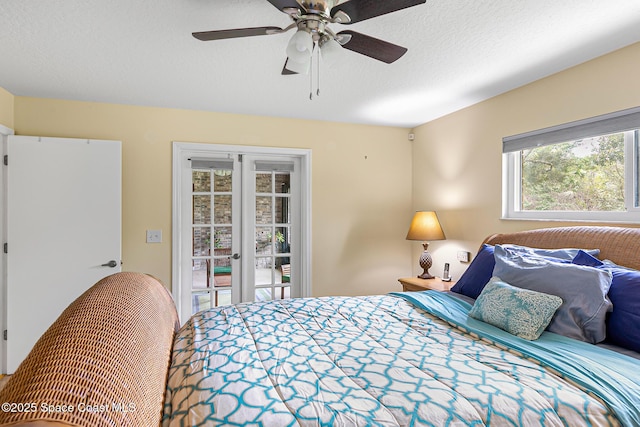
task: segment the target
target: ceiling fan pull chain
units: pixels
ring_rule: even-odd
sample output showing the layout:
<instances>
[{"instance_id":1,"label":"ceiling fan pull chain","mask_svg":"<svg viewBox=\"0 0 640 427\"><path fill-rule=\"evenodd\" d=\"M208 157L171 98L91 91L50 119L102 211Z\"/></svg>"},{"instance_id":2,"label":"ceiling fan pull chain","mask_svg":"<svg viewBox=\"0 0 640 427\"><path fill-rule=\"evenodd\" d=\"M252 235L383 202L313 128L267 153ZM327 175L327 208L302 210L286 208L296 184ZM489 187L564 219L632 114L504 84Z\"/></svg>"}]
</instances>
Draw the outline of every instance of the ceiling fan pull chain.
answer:
<instances>
[{"instance_id":1,"label":"ceiling fan pull chain","mask_svg":"<svg viewBox=\"0 0 640 427\"><path fill-rule=\"evenodd\" d=\"M309 99L312 100L313 100L313 69L311 65L309 75L310 73L310 78L309 82L310 88Z\"/></svg>"},{"instance_id":2,"label":"ceiling fan pull chain","mask_svg":"<svg viewBox=\"0 0 640 427\"><path fill-rule=\"evenodd\" d=\"M316 49L314 44L314 48L311 51L311 56L309 56L309 63L310 61L309 68L309 101L313 101L313 53Z\"/></svg>"},{"instance_id":3,"label":"ceiling fan pull chain","mask_svg":"<svg viewBox=\"0 0 640 427\"><path fill-rule=\"evenodd\" d=\"M317 88L316 95L319 96L320 96L320 49L316 49L318 50L316 59L317 69Z\"/></svg>"}]
</instances>

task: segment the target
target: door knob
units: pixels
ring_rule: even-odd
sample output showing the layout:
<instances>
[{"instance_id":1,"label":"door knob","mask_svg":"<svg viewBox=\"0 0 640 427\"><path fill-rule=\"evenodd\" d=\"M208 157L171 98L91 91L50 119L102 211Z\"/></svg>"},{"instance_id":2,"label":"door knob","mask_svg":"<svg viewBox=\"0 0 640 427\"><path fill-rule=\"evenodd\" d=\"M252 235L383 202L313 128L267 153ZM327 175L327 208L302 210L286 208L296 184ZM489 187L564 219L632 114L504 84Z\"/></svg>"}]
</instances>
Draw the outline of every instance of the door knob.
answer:
<instances>
[{"instance_id":1,"label":"door knob","mask_svg":"<svg viewBox=\"0 0 640 427\"><path fill-rule=\"evenodd\" d=\"M238 253L234 253L231 257L230 255L230 258L236 260L240 258L240 255Z\"/></svg>"},{"instance_id":2,"label":"door knob","mask_svg":"<svg viewBox=\"0 0 640 427\"><path fill-rule=\"evenodd\" d=\"M113 260L108 261L110 262L101 265L101 266L114 268L118 266L117 261Z\"/></svg>"}]
</instances>

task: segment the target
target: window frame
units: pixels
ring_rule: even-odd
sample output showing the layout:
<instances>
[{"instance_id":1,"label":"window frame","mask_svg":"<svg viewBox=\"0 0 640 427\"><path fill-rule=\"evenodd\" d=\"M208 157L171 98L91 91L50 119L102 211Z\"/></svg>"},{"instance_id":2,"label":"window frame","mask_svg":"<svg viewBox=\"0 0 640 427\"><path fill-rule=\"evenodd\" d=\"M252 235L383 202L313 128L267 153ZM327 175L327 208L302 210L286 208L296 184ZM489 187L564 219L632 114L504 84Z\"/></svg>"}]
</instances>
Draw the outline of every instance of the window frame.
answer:
<instances>
[{"instance_id":1,"label":"window frame","mask_svg":"<svg viewBox=\"0 0 640 427\"><path fill-rule=\"evenodd\" d=\"M640 135L640 107L634 108L552 127L503 138L503 146L502 219L511 220L581 221L596 222L639 223L640 219L639 181ZM625 132L625 199L626 211L533 211L520 209L521 191L521 151L525 149L554 144L590 137Z\"/></svg>"}]
</instances>

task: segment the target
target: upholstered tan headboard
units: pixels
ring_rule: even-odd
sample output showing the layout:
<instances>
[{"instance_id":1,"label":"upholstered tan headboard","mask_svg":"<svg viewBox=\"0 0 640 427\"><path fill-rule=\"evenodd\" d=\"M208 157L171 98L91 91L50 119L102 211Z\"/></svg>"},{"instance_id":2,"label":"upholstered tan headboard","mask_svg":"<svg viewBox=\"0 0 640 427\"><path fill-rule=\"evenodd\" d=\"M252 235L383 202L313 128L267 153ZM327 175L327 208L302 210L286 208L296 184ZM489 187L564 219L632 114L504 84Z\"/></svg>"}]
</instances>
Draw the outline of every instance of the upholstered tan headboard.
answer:
<instances>
[{"instance_id":1,"label":"upholstered tan headboard","mask_svg":"<svg viewBox=\"0 0 640 427\"><path fill-rule=\"evenodd\" d=\"M608 259L620 265L640 270L640 228L607 227L603 226L576 226L574 227L562 227L532 230L513 233L497 234L487 237L483 243L494 245L504 243L509 243L541 248L558 248L567 247L587 249L600 249L599 259Z\"/></svg>"},{"instance_id":2,"label":"upholstered tan headboard","mask_svg":"<svg viewBox=\"0 0 640 427\"><path fill-rule=\"evenodd\" d=\"M175 330L179 326L177 313L170 294L162 284L150 276L138 273L117 273L98 282L71 304L37 342L31 352L0 392L0 403L16 405L3 407L0 416L0 425L39 426L105 426L158 427L161 421L167 375Z\"/></svg>"}]
</instances>

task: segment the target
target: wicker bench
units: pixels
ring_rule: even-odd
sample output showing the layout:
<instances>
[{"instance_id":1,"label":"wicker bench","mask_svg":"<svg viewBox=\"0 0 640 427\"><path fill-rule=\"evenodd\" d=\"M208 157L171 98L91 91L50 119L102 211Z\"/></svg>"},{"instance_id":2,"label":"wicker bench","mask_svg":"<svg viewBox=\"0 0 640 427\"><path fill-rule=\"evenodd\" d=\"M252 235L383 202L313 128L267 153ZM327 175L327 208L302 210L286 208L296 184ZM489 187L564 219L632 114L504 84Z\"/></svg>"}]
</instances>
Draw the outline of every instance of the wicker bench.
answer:
<instances>
[{"instance_id":1,"label":"wicker bench","mask_svg":"<svg viewBox=\"0 0 640 427\"><path fill-rule=\"evenodd\" d=\"M9 411L0 411L0 425L35 426L106 426L157 427L161 421L167 373L175 331L179 325L177 313L170 294L162 284L148 275L136 273L117 273L98 282L69 306L39 340L0 393L0 402L13 404Z\"/></svg>"}]
</instances>

